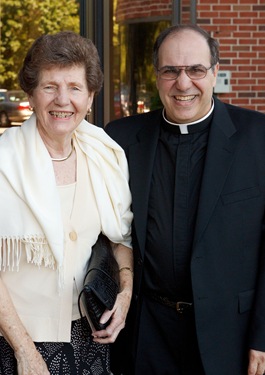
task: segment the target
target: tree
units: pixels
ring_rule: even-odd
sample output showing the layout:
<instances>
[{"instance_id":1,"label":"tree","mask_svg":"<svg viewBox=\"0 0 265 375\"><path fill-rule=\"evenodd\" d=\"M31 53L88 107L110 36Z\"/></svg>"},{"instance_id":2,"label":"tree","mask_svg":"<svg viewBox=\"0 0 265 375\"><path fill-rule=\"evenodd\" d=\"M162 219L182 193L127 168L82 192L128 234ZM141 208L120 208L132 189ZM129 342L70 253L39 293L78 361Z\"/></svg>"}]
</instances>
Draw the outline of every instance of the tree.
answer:
<instances>
[{"instance_id":1,"label":"tree","mask_svg":"<svg viewBox=\"0 0 265 375\"><path fill-rule=\"evenodd\" d=\"M0 5L0 11L1 15L0 26L1 33L0 37L1 41L0 48L1 57L0 72L0 88L13 89L18 88L18 82L17 78L18 72L21 66L27 50L35 39L42 34L53 33L64 30L69 30L79 32L79 2L76 0L44 0L40 1L32 0L1 0Z\"/></svg>"}]
</instances>

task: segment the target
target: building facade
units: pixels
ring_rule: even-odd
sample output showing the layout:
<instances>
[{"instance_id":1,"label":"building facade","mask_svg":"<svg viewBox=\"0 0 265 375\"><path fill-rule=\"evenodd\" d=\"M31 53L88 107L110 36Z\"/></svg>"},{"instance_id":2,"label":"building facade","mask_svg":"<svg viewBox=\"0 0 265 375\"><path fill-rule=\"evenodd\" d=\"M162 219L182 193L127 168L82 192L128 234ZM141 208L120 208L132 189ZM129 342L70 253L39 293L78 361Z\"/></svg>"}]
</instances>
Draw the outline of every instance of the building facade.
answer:
<instances>
[{"instance_id":1,"label":"building facade","mask_svg":"<svg viewBox=\"0 0 265 375\"><path fill-rule=\"evenodd\" d=\"M229 103L265 113L265 5L263 0L126 0L86 0L86 11L88 28L82 31L94 40L97 46L101 46L102 59L105 78L104 87L99 108L104 107L104 118L99 120L105 123L111 119L156 108L161 105L159 99L155 85L155 78L152 65L152 49L155 38L162 29L175 23L196 23L208 31L220 44L220 69L215 90L215 94L222 100ZM101 36L101 40L96 38L96 34Z\"/></svg>"}]
</instances>

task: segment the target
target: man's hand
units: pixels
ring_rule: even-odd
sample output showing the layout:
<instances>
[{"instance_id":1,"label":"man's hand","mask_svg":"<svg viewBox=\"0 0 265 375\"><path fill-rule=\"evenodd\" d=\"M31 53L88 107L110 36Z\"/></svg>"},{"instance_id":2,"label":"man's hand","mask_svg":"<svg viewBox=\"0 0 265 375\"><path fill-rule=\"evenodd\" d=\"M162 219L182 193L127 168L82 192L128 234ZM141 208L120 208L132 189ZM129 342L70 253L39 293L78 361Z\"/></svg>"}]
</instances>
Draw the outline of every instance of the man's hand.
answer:
<instances>
[{"instance_id":1,"label":"man's hand","mask_svg":"<svg viewBox=\"0 0 265 375\"><path fill-rule=\"evenodd\" d=\"M249 354L249 358L248 375L263 375L265 372L265 352L258 351L254 350L250 350Z\"/></svg>"}]
</instances>

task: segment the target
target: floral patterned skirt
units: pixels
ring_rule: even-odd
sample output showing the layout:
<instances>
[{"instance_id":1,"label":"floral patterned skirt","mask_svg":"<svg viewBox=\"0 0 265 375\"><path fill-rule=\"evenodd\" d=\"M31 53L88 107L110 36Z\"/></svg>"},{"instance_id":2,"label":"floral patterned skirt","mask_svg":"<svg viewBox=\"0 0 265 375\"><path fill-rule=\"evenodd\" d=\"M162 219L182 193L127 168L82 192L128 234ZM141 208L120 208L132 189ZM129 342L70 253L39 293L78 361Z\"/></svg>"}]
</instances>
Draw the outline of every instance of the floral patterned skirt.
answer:
<instances>
[{"instance_id":1,"label":"floral patterned skirt","mask_svg":"<svg viewBox=\"0 0 265 375\"><path fill-rule=\"evenodd\" d=\"M87 322L86 317L72 322L71 335L71 343L53 342L34 343L43 357L46 363L51 375L110 375L110 356L109 345L98 344L93 342L89 325ZM13 350L2 336L0 338L0 375L17 375L17 365Z\"/></svg>"}]
</instances>

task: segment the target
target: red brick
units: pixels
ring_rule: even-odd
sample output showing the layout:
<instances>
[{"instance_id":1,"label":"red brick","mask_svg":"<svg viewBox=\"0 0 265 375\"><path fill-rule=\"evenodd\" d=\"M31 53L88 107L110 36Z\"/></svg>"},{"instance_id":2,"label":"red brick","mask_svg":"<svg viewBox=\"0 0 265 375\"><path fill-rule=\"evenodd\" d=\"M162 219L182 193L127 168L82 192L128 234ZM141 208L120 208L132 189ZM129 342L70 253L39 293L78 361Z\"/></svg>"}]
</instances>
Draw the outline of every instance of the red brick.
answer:
<instances>
[{"instance_id":1,"label":"red brick","mask_svg":"<svg viewBox=\"0 0 265 375\"><path fill-rule=\"evenodd\" d=\"M240 98L245 97L250 98L254 98L256 97L256 93L254 92L247 91L245 92L239 92L238 97Z\"/></svg>"},{"instance_id":2,"label":"red brick","mask_svg":"<svg viewBox=\"0 0 265 375\"><path fill-rule=\"evenodd\" d=\"M253 8L249 5L234 5L233 8L233 10L238 12L238 13L242 11L249 11Z\"/></svg>"},{"instance_id":3,"label":"red brick","mask_svg":"<svg viewBox=\"0 0 265 375\"><path fill-rule=\"evenodd\" d=\"M223 11L227 11L226 12L231 10L231 6L228 4L224 5L214 5L212 8L213 12Z\"/></svg>"},{"instance_id":4,"label":"red brick","mask_svg":"<svg viewBox=\"0 0 265 375\"><path fill-rule=\"evenodd\" d=\"M238 81L238 85L233 85L233 90L234 90L239 93L244 92L246 92L251 89L250 88L248 85L244 85L244 82L240 81L239 83Z\"/></svg>"}]
</instances>

